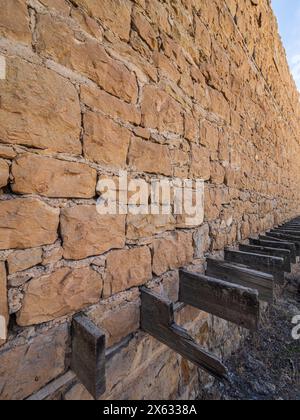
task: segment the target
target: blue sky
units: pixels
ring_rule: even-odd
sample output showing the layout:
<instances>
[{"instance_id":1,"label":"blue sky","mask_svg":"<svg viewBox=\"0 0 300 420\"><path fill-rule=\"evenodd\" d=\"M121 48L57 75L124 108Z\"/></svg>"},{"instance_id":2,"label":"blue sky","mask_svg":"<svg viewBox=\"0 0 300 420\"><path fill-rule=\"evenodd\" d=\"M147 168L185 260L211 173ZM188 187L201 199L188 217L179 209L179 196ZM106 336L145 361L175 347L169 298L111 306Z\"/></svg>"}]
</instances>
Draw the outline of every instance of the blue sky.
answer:
<instances>
[{"instance_id":1,"label":"blue sky","mask_svg":"<svg viewBox=\"0 0 300 420\"><path fill-rule=\"evenodd\" d=\"M273 9L277 17L279 25L279 30L286 50L289 63L291 70L299 90L300 90L300 0L272 0Z\"/></svg>"}]
</instances>

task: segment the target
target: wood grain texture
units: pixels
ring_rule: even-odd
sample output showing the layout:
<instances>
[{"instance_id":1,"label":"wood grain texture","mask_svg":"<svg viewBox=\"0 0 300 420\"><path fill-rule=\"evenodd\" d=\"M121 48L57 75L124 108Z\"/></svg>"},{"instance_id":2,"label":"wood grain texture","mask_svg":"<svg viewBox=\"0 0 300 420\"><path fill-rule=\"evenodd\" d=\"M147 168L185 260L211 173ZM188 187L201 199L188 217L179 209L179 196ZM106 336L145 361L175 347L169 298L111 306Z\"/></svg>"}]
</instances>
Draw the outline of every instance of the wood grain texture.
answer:
<instances>
[{"instance_id":1,"label":"wood grain texture","mask_svg":"<svg viewBox=\"0 0 300 420\"><path fill-rule=\"evenodd\" d=\"M227 282L200 274L192 273L185 270L180 270L179 300L198 309L216 316L253 331L257 331L259 320L259 306L258 291Z\"/></svg>"},{"instance_id":2,"label":"wood grain texture","mask_svg":"<svg viewBox=\"0 0 300 420\"><path fill-rule=\"evenodd\" d=\"M250 238L249 241L251 245L261 246L265 247L281 249L285 249L290 251L290 255L291 263L295 264L296 262L296 248L295 244L287 242L281 241L271 240L271 238L268 238L268 240Z\"/></svg>"},{"instance_id":3,"label":"wood grain texture","mask_svg":"<svg viewBox=\"0 0 300 420\"><path fill-rule=\"evenodd\" d=\"M260 271L257 271L244 265L232 263L211 258L207 258L207 267L206 274L209 276L246 287L257 290L259 294L259 299L272 304L274 300L274 278L272 274L264 273Z\"/></svg>"},{"instance_id":4,"label":"wood grain texture","mask_svg":"<svg viewBox=\"0 0 300 420\"><path fill-rule=\"evenodd\" d=\"M174 314L173 303L167 299L156 294L143 287L141 290L141 328L146 332L179 354L184 358L188 360L214 377L220 380L227 379L227 369L218 358L202 349L183 328L177 325L174 320Z\"/></svg>"},{"instance_id":5,"label":"wood grain texture","mask_svg":"<svg viewBox=\"0 0 300 420\"><path fill-rule=\"evenodd\" d=\"M292 235L284 234L276 232L266 232L266 237L271 238L276 238L282 240L291 242L295 244L297 256L300 256L300 238Z\"/></svg>"},{"instance_id":6,"label":"wood grain texture","mask_svg":"<svg viewBox=\"0 0 300 420\"><path fill-rule=\"evenodd\" d=\"M251 245L240 244L239 247L240 251L246 252L250 252L258 254L267 255L278 257L280 257L284 259L284 271L288 273L291 273L291 259L290 252L289 250L266 247L261 246Z\"/></svg>"},{"instance_id":7,"label":"wood grain texture","mask_svg":"<svg viewBox=\"0 0 300 420\"><path fill-rule=\"evenodd\" d=\"M86 316L78 315L73 319L72 326L72 349L71 368L82 384L95 399L97 399L106 391L105 368L105 334L90 320Z\"/></svg>"}]
</instances>

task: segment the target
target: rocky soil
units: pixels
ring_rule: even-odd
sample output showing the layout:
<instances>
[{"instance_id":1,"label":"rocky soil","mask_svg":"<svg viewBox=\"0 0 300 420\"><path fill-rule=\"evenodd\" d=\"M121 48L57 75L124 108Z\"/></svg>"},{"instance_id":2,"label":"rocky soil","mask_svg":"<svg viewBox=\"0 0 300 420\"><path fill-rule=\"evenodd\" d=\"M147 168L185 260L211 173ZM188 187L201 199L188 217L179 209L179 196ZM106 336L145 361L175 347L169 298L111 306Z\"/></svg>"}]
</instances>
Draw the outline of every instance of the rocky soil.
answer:
<instances>
[{"instance_id":1,"label":"rocky soil","mask_svg":"<svg viewBox=\"0 0 300 420\"><path fill-rule=\"evenodd\" d=\"M292 339L292 330L294 326L292 322L293 317L300 314L300 295L299 291L300 279L300 265L298 264L294 269L292 274L287 277L287 282L278 294L275 304L267 309L263 315L259 332L249 336L241 349L227 360L227 364L230 374L230 382L224 384L216 383L208 389L203 390L199 398L205 400L300 400L300 340Z\"/></svg>"}]
</instances>

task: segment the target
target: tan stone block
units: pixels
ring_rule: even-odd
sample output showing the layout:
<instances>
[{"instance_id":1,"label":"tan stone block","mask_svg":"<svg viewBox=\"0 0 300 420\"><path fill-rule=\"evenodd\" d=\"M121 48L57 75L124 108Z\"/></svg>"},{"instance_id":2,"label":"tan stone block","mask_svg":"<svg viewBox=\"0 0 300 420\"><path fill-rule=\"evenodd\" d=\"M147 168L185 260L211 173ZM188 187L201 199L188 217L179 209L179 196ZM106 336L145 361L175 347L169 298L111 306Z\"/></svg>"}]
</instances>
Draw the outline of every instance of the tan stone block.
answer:
<instances>
[{"instance_id":1,"label":"tan stone block","mask_svg":"<svg viewBox=\"0 0 300 420\"><path fill-rule=\"evenodd\" d=\"M185 132L185 138L192 142L196 142L199 136L199 124L196 117L195 117L191 114L185 114L185 126L184 124Z\"/></svg>"},{"instance_id":2,"label":"tan stone block","mask_svg":"<svg viewBox=\"0 0 300 420\"><path fill-rule=\"evenodd\" d=\"M82 85L81 88L81 101L92 109L99 110L113 118L117 118L122 120L125 122L130 122L136 125L139 125L141 121L141 113L136 106L123 101L97 88L86 85Z\"/></svg>"},{"instance_id":3,"label":"tan stone block","mask_svg":"<svg viewBox=\"0 0 300 420\"><path fill-rule=\"evenodd\" d=\"M0 262L0 347L6 342L7 338L7 329L9 321L8 295L7 286L7 281L5 264L4 262Z\"/></svg>"},{"instance_id":4,"label":"tan stone block","mask_svg":"<svg viewBox=\"0 0 300 420\"><path fill-rule=\"evenodd\" d=\"M175 66L171 60L164 54L160 52L155 52L153 55L153 60L156 66L159 70L161 76L166 77L166 78L171 80L177 84L179 82L180 78L180 73Z\"/></svg>"},{"instance_id":5,"label":"tan stone block","mask_svg":"<svg viewBox=\"0 0 300 420\"><path fill-rule=\"evenodd\" d=\"M219 142L219 133L218 129L208 122L206 121L205 121L201 123L200 137L200 141L202 145L207 147L210 151L216 151L218 150Z\"/></svg>"},{"instance_id":6,"label":"tan stone block","mask_svg":"<svg viewBox=\"0 0 300 420\"><path fill-rule=\"evenodd\" d=\"M61 212L61 232L63 240L64 258L74 260L102 254L114 248L118 249L124 247L125 243L125 216L119 215L102 215L97 212L96 206L83 205L65 209Z\"/></svg>"},{"instance_id":7,"label":"tan stone block","mask_svg":"<svg viewBox=\"0 0 300 420\"><path fill-rule=\"evenodd\" d=\"M194 253L193 246L193 240L192 233L176 232L175 234L164 239L158 239L153 241L153 272L157 275L161 275L168 271L184 266L192 262Z\"/></svg>"},{"instance_id":8,"label":"tan stone block","mask_svg":"<svg viewBox=\"0 0 300 420\"><path fill-rule=\"evenodd\" d=\"M211 182L215 184L224 184L225 170L222 165L218 162L211 162Z\"/></svg>"},{"instance_id":9,"label":"tan stone block","mask_svg":"<svg viewBox=\"0 0 300 420\"><path fill-rule=\"evenodd\" d=\"M0 234L0 249L21 249L37 247L43 245L48 245L54 243L57 238L57 233L59 222L59 210L51 207L37 199L27 198L29 199L16 199L0 202L0 217L1 221Z\"/></svg>"},{"instance_id":10,"label":"tan stone block","mask_svg":"<svg viewBox=\"0 0 300 420\"><path fill-rule=\"evenodd\" d=\"M70 12L70 5L69 5L64 1L66 0L40 0L41 5L42 4L49 9L52 9L57 11L61 14L65 16L69 16Z\"/></svg>"},{"instance_id":11,"label":"tan stone block","mask_svg":"<svg viewBox=\"0 0 300 420\"><path fill-rule=\"evenodd\" d=\"M131 24L131 16L132 4L130 0L101 0L101 3L97 2L93 0L76 0L76 3L81 6L94 18L102 22L102 24L124 40L127 41L129 40L129 36Z\"/></svg>"},{"instance_id":12,"label":"tan stone block","mask_svg":"<svg viewBox=\"0 0 300 420\"><path fill-rule=\"evenodd\" d=\"M42 248L35 248L37 249L32 249L17 251L14 252L8 256L7 261L9 273L12 274L18 272L23 271L41 263L42 261Z\"/></svg>"},{"instance_id":13,"label":"tan stone block","mask_svg":"<svg viewBox=\"0 0 300 420\"><path fill-rule=\"evenodd\" d=\"M16 157L17 153L15 152L13 148L5 145L0 145L0 158L8 159L12 159Z\"/></svg>"},{"instance_id":14,"label":"tan stone block","mask_svg":"<svg viewBox=\"0 0 300 420\"><path fill-rule=\"evenodd\" d=\"M38 15L37 24L37 37L36 48L39 53L51 58L62 65L82 74L91 79L106 91L115 96L123 99L127 102L136 102L138 94L138 89L135 75L124 65L118 61L111 58L106 52L105 48L95 40L73 31L66 23L49 15Z\"/></svg>"},{"instance_id":15,"label":"tan stone block","mask_svg":"<svg viewBox=\"0 0 300 420\"><path fill-rule=\"evenodd\" d=\"M63 258L63 248L59 245L52 248L44 250L42 263L43 265L54 264L59 261Z\"/></svg>"},{"instance_id":16,"label":"tan stone block","mask_svg":"<svg viewBox=\"0 0 300 420\"><path fill-rule=\"evenodd\" d=\"M145 127L150 128L157 129L161 132L171 132L179 134L183 134L183 117L181 107L178 102L173 99L173 98L163 91L152 86L145 86L142 93L142 120Z\"/></svg>"},{"instance_id":17,"label":"tan stone block","mask_svg":"<svg viewBox=\"0 0 300 420\"><path fill-rule=\"evenodd\" d=\"M91 198L95 196L96 191L97 171L84 164L65 161L40 156L32 154L25 154L20 156L13 162L12 169L12 173L14 180L12 188L15 193L28 194L38 194L44 196L58 198Z\"/></svg>"},{"instance_id":18,"label":"tan stone block","mask_svg":"<svg viewBox=\"0 0 300 420\"><path fill-rule=\"evenodd\" d=\"M127 155L131 135L130 131L122 127L108 118L100 114L99 114L89 112L84 115L84 151L85 157L95 162L109 166L113 166L119 168L125 168Z\"/></svg>"},{"instance_id":19,"label":"tan stone block","mask_svg":"<svg viewBox=\"0 0 300 420\"><path fill-rule=\"evenodd\" d=\"M29 44L31 43L31 39L32 37L29 24L30 23L28 10L26 2L23 0L0 0L0 8L1 12L0 17L0 36L3 37L24 43Z\"/></svg>"},{"instance_id":20,"label":"tan stone block","mask_svg":"<svg viewBox=\"0 0 300 420\"><path fill-rule=\"evenodd\" d=\"M151 259L151 254L148 247L142 247L138 248L134 248L129 250L113 251L107 257L106 265L105 288L106 295L109 295L121 292L130 288L142 285L152 278Z\"/></svg>"},{"instance_id":21,"label":"tan stone block","mask_svg":"<svg viewBox=\"0 0 300 420\"><path fill-rule=\"evenodd\" d=\"M133 169L139 172L145 172L158 174L162 174L168 176L172 176L172 161L170 151L167 146L154 143L136 137L132 137L131 144L129 152L129 166Z\"/></svg>"},{"instance_id":22,"label":"tan stone block","mask_svg":"<svg viewBox=\"0 0 300 420\"><path fill-rule=\"evenodd\" d=\"M103 286L102 276L90 268L77 269L73 270L69 268L65 267L49 275L46 275L32 280L24 287L24 298L21 309L17 314L17 323L21 326L26 326L44 323L81 310L89 305L96 304L100 299Z\"/></svg>"},{"instance_id":23,"label":"tan stone block","mask_svg":"<svg viewBox=\"0 0 300 420\"><path fill-rule=\"evenodd\" d=\"M9 174L9 166L7 162L5 160L1 159L0 160L0 188L4 187L8 184Z\"/></svg>"},{"instance_id":24,"label":"tan stone block","mask_svg":"<svg viewBox=\"0 0 300 420\"><path fill-rule=\"evenodd\" d=\"M5 80L0 80L1 99L0 110L0 118L2 122L0 128L0 138L7 143L24 145L53 151L80 154L82 149L80 141L81 115L78 95L74 86L67 80L52 71L37 65L31 64L18 58L7 58L7 76ZM18 95L14 95L17 90Z\"/></svg>"},{"instance_id":25,"label":"tan stone block","mask_svg":"<svg viewBox=\"0 0 300 420\"><path fill-rule=\"evenodd\" d=\"M209 150L205 147L200 146L193 144L192 145L192 161L190 171L190 176L194 178L200 178L205 180L209 180L211 172L210 171L210 157Z\"/></svg>"},{"instance_id":26,"label":"tan stone block","mask_svg":"<svg viewBox=\"0 0 300 420\"><path fill-rule=\"evenodd\" d=\"M158 34L154 31L153 27L146 18L143 14L136 9L135 8L132 16L132 20L133 24L140 36L147 44L152 50L156 49L157 45L157 40Z\"/></svg>"},{"instance_id":27,"label":"tan stone block","mask_svg":"<svg viewBox=\"0 0 300 420\"><path fill-rule=\"evenodd\" d=\"M102 300L99 305L95 306L88 311L87 315L95 324L105 332L106 338L106 344L108 348L120 342L125 338L139 329L140 325L140 296L138 289L133 289L132 291L124 292L114 296L110 299Z\"/></svg>"},{"instance_id":28,"label":"tan stone block","mask_svg":"<svg viewBox=\"0 0 300 420\"><path fill-rule=\"evenodd\" d=\"M173 215L133 215L129 214L127 217L127 238L130 240L138 240L144 238L149 238L156 234L165 232L166 231L170 231L175 229L176 220Z\"/></svg>"},{"instance_id":29,"label":"tan stone block","mask_svg":"<svg viewBox=\"0 0 300 420\"><path fill-rule=\"evenodd\" d=\"M24 340L14 340L0 352L0 400L22 400L28 397L43 387L65 371L65 356L67 351L68 341L68 326L64 324L46 331L39 331L39 335L32 338L25 343Z\"/></svg>"}]
</instances>

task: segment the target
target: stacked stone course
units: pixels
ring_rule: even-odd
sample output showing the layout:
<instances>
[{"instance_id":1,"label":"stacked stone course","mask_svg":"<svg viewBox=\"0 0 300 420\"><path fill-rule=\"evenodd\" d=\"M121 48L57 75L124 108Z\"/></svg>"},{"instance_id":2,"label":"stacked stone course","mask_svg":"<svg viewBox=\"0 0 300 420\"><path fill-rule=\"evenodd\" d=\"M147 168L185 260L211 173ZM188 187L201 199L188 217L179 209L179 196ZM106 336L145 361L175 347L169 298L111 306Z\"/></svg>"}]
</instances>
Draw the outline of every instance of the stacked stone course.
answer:
<instances>
[{"instance_id":1,"label":"stacked stone course","mask_svg":"<svg viewBox=\"0 0 300 420\"><path fill-rule=\"evenodd\" d=\"M138 287L145 284L178 302L178 267L202 268L206 252L214 252L299 214L300 210L299 134L300 122L299 94L291 77L269 0L0 0L0 323L3 334L0 338L0 399L91 399L69 369L70 357L70 324L73 314L84 310L94 322L106 332L108 348L106 399L174 399L195 398L201 385L209 383L208 377L152 338L140 331L140 300ZM160 215L103 216L96 213L97 181L105 176L116 177L120 169L126 169L132 178L141 177L150 183L151 177L205 179L205 220L203 225L193 227L186 225L184 217ZM221 356L227 356L241 341L244 332L224 321L187 307L177 314L178 319L201 344Z\"/></svg>"}]
</instances>

